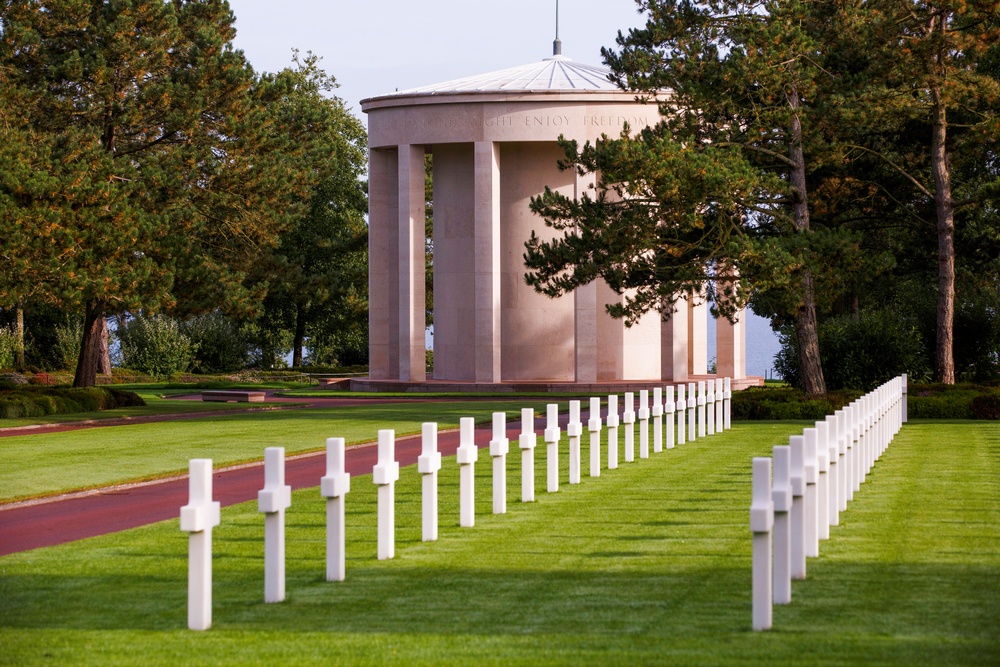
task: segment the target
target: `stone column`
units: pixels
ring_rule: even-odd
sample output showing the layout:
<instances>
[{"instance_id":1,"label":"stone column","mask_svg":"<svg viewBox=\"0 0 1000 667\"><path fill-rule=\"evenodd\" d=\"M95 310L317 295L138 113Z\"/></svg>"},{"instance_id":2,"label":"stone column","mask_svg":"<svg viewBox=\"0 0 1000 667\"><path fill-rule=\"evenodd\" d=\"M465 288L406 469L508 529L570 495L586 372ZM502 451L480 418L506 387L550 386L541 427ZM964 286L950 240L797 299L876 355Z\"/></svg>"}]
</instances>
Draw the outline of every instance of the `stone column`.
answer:
<instances>
[{"instance_id":1,"label":"stone column","mask_svg":"<svg viewBox=\"0 0 1000 667\"><path fill-rule=\"evenodd\" d=\"M500 189L499 151L493 142L481 141L474 144L474 234L475 278L474 282L475 302L475 382L501 382L501 346Z\"/></svg>"},{"instance_id":2,"label":"stone column","mask_svg":"<svg viewBox=\"0 0 1000 667\"><path fill-rule=\"evenodd\" d=\"M603 314L603 304L598 297L598 280L595 280L574 290L574 357L575 379L576 383L593 383L598 381L598 320ZM596 180L596 174L577 175L574 184L574 196L578 201Z\"/></svg>"},{"instance_id":3,"label":"stone column","mask_svg":"<svg viewBox=\"0 0 1000 667\"><path fill-rule=\"evenodd\" d=\"M744 319L745 313L742 309L736 316L735 322L731 322L725 317L716 318L716 366L718 375L737 379L746 378L745 338L745 330Z\"/></svg>"},{"instance_id":4,"label":"stone column","mask_svg":"<svg viewBox=\"0 0 1000 667\"><path fill-rule=\"evenodd\" d=\"M396 197L397 191L397 154L395 150L376 149L370 151L369 168L369 378L374 379L396 379L398 371L398 335L399 331L398 312L398 233Z\"/></svg>"},{"instance_id":5,"label":"stone column","mask_svg":"<svg viewBox=\"0 0 1000 667\"><path fill-rule=\"evenodd\" d=\"M398 378L403 381L423 382L426 378L425 339L425 177L423 146L405 145L398 147L398 291L399 363Z\"/></svg>"},{"instance_id":6,"label":"stone column","mask_svg":"<svg viewBox=\"0 0 1000 667\"><path fill-rule=\"evenodd\" d=\"M675 303L675 310L669 314L665 314L665 318L661 322L661 379L675 383L686 382L688 378L688 302L686 298L680 295Z\"/></svg>"}]
</instances>

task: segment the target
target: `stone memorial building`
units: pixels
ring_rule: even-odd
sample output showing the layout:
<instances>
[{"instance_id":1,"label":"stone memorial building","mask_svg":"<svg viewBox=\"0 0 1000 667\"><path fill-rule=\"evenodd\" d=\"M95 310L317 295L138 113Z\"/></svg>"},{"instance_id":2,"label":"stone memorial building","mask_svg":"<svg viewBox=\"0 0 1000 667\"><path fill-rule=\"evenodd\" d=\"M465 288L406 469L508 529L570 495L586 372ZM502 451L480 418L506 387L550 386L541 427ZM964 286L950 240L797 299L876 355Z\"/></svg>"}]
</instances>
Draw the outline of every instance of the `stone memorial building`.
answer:
<instances>
[{"instance_id":1,"label":"stone memorial building","mask_svg":"<svg viewBox=\"0 0 1000 667\"><path fill-rule=\"evenodd\" d=\"M369 273L370 379L353 384L359 388L430 381L459 385L512 385L680 382L707 372L706 343L708 304L682 302L667 320L652 312L631 328L605 314L605 304L621 298L599 280L557 300L537 293L524 282L523 246L533 230L544 239L555 234L529 208L529 199L549 187L575 197L594 184L594 176L559 170L559 135L582 142L619 134L625 122L635 130L657 122L656 104L642 104L610 82L607 68L582 64L557 54L540 62L366 99L360 104L368 116L370 159ZM434 377L425 373L425 157L431 155L433 186ZM739 379L745 376L745 340L743 326L720 319L717 324L717 373Z\"/></svg>"}]
</instances>

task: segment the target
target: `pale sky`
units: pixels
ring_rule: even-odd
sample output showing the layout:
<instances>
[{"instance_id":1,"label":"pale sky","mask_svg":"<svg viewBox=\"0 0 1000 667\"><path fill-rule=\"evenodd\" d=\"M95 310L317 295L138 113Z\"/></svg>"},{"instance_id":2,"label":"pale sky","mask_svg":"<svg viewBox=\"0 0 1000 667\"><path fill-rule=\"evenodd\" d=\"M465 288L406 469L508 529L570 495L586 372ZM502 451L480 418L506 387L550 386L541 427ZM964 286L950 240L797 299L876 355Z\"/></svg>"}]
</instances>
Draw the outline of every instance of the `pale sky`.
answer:
<instances>
[{"instance_id":1,"label":"pale sky","mask_svg":"<svg viewBox=\"0 0 1000 667\"><path fill-rule=\"evenodd\" d=\"M360 100L400 90L535 62L551 55L555 31L556 0L500 0L492 3L479 0L368 0L229 0L236 19L236 47L242 49L256 70L274 72L290 65L293 47L322 56L321 66L342 85L335 93L364 121ZM563 55L587 64L601 65L600 47L614 47L617 33L645 23L634 0L559 0L559 33Z\"/></svg>"}]
</instances>

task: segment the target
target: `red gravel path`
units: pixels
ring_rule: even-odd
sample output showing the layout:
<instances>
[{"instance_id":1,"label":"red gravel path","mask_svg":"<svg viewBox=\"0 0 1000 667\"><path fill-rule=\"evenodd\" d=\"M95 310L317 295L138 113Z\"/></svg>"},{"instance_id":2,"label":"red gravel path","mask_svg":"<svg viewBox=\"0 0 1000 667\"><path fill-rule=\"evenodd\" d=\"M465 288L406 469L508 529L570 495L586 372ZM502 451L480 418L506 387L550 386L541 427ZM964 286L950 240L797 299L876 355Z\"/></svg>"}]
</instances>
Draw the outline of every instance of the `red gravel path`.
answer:
<instances>
[{"instance_id":1,"label":"red gravel path","mask_svg":"<svg viewBox=\"0 0 1000 667\"><path fill-rule=\"evenodd\" d=\"M148 483L111 487L44 500L0 506L0 556L119 531L177 517L181 506L188 502L188 478L182 477ZM262 462L216 471L213 484L215 500L226 506L255 499L263 483ZM286 463L286 482L294 489L316 487L325 472L325 451L288 459ZM377 457L377 447L372 443L348 448L345 454L345 465L351 476L370 474ZM415 464L421 449L420 439L419 435L396 440L396 457L401 466ZM439 451L445 456L453 455L458 445L458 431L439 433ZM476 429L475 438L478 448L488 447L492 428L487 425ZM516 439L520 431L519 419L507 423L507 438ZM321 399L324 404L345 401L355 404L359 399ZM80 424L66 424L62 430L88 427ZM188 415L183 418L216 414L211 412ZM537 424L544 421L544 416L535 415ZM108 422L98 422L88 426L106 426ZM393 399L384 402L399 402L413 399ZM164 418L182 418L173 414ZM33 433L51 432L33 429ZM135 419L124 423L136 423Z\"/></svg>"}]
</instances>

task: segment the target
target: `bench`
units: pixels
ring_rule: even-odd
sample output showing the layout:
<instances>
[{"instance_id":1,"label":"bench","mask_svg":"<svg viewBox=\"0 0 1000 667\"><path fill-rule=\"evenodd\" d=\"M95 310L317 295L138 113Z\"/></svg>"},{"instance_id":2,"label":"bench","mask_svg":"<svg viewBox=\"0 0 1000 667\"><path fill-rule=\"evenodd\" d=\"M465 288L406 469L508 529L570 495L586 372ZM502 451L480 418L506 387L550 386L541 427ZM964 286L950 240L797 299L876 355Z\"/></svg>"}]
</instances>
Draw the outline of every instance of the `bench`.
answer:
<instances>
[{"instance_id":1,"label":"bench","mask_svg":"<svg viewBox=\"0 0 1000 667\"><path fill-rule=\"evenodd\" d=\"M229 402L265 402L266 393L262 391L234 390L208 390L201 392L202 401Z\"/></svg>"}]
</instances>

